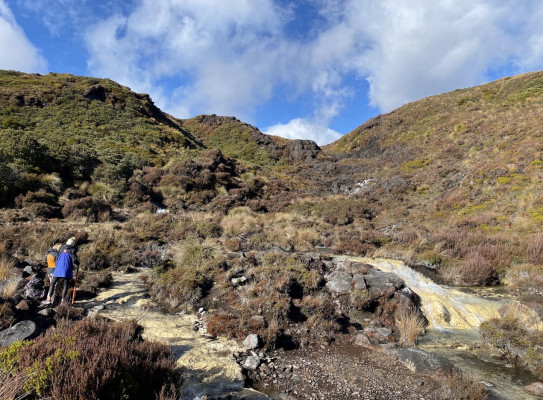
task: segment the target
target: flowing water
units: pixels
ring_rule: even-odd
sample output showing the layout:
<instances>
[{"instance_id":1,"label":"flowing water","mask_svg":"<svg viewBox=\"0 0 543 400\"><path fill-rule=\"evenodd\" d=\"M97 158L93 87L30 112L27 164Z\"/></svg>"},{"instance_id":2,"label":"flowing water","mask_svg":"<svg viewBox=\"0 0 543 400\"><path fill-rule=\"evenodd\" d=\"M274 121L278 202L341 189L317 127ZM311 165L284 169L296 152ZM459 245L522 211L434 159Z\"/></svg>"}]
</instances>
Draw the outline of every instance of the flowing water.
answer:
<instances>
[{"instance_id":1,"label":"flowing water","mask_svg":"<svg viewBox=\"0 0 543 400\"><path fill-rule=\"evenodd\" d=\"M350 260L367 263L385 272L391 272L402 278L406 285L421 297L423 311L429 320L429 326L419 345L426 350L446 356L462 370L493 384L492 399L504 399L519 400L536 398L524 392L523 387L535 381L534 377L527 372L488 357L484 360L476 352L480 323L487 319L497 317L499 308L510 300L507 296L488 290L476 293L471 290L455 288L439 285L420 273L395 260L348 257ZM137 274L115 273L113 287L101 291L97 297L87 302L77 302L95 313L115 320L136 319L145 329L143 335L146 340L156 340L170 345L179 366L184 367L184 380L183 398L192 400L231 393L238 396L250 396L251 392L243 388L244 378L239 367L232 358L232 352L243 350L235 342L222 339L214 339L193 330L196 317L190 315L168 314L151 304L147 289ZM92 305L101 305L93 309Z\"/></svg>"},{"instance_id":2,"label":"flowing water","mask_svg":"<svg viewBox=\"0 0 543 400\"><path fill-rule=\"evenodd\" d=\"M138 273L121 273L117 272L113 274L114 282L111 287L103 290L97 296L90 301L81 301L76 304L90 309L89 314L95 314L119 321L136 319L144 328L143 336L145 340L157 341L170 345L174 356L179 366L184 368L183 399L191 400L216 397L232 394L233 398L244 397L250 397L252 391L244 388L244 379L240 367L234 360L232 354L236 351L243 351L237 343L220 338L216 339L202 334L193 329L197 317L190 315L168 314L153 305L149 299L148 290L139 277Z\"/></svg>"},{"instance_id":3,"label":"flowing water","mask_svg":"<svg viewBox=\"0 0 543 400\"><path fill-rule=\"evenodd\" d=\"M485 320L499 316L499 309L510 301L510 297L491 289L464 289L438 285L429 278L407 266L401 261L386 259L375 259L363 257L348 257L348 259L369 264L380 270L393 273L403 279L406 285L421 297L421 308L430 323L425 334L418 345L428 351L443 355L451 360L459 368L483 381L494 385L491 398L517 400L536 399L524 391L523 387L537 380L533 375L526 371L477 353L480 324Z\"/></svg>"}]
</instances>

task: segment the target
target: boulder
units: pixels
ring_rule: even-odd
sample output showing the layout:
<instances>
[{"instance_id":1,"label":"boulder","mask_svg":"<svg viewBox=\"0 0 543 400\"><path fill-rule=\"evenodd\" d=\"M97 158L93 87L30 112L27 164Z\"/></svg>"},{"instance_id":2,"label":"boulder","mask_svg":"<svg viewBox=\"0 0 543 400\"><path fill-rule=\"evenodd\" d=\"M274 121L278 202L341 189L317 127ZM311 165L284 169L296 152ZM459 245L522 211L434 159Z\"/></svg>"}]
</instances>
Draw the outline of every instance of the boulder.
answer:
<instances>
[{"instance_id":1,"label":"boulder","mask_svg":"<svg viewBox=\"0 0 543 400\"><path fill-rule=\"evenodd\" d=\"M532 395L537 396L543 397L543 383L541 382L536 382L529 385L524 388L526 392Z\"/></svg>"},{"instance_id":2,"label":"boulder","mask_svg":"<svg viewBox=\"0 0 543 400\"><path fill-rule=\"evenodd\" d=\"M456 368L450 360L442 356L430 353L421 349L400 347L392 350L390 352L397 357L399 361L412 371L419 374L434 375L440 373L448 374L457 370Z\"/></svg>"},{"instance_id":3,"label":"boulder","mask_svg":"<svg viewBox=\"0 0 543 400\"><path fill-rule=\"evenodd\" d=\"M260 343L260 339L258 335L256 334L250 334L243 340L243 345L247 348L251 349L255 349L259 347Z\"/></svg>"},{"instance_id":4,"label":"boulder","mask_svg":"<svg viewBox=\"0 0 543 400\"><path fill-rule=\"evenodd\" d=\"M7 329L0 331L0 343L4 346L8 346L15 342L19 340L24 340L32 337L36 332L36 324L32 321L26 320L18 323Z\"/></svg>"},{"instance_id":5,"label":"boulder","mask_svg":"<svg viewBox=\"0 0 543 400\"><path fill-rule=\"evenodd\" d=\"M373 345L369 338L364 334L359 333L359 334L356 335L353 342L355 345L368 348L372 348L374 346Z\"/></svg>"},{"instance_id":6,"label":"boulder","mask_svg":"<svg viewBox=\"0 0 543 400\"><path fill-rule=\"evenodd\" d=\"M388 287L393 287L398 290L405 286L403 280L393 273L389 273L381 271L377 269L373 269L364 277L368 286L378 288L384 290Z\"/></svg>"},{"instance_id":7,"label":"boulder","mask_svg":"<svg viewBox=\"0 0 543 400\"><path fill-rule=\"evenodd\" d=\"M259 367L260 363L260 358L257 356L248 356L245 361L242 367L248 370L255 370Z\"/></svg>"},{"instance_id":8,"label":"boulder","mask_svg":"<svg viewBox=\"0 0 543 400\"><path fill-rule=\"evenodd\" d=\"M352 283L352 277L349 273L339 270L335 270L332 274L328 275L328 281L326 284L326 288L331 292L335 294L347 294L351 292L352 288L351 281Z\"/></svg>"},{"instance_id":9,"label":"boulder","mask_svg":"<svg viewBox=\"0 0 543 400\"><path fill-rule=\"evenodd\" d=\"M367 337L374 338L382 342L392 341L392 331L390 328L384 327L377 328L373 327L366 327L368 328L364 328L364 333Z\"/></svg>"}]
</instances>

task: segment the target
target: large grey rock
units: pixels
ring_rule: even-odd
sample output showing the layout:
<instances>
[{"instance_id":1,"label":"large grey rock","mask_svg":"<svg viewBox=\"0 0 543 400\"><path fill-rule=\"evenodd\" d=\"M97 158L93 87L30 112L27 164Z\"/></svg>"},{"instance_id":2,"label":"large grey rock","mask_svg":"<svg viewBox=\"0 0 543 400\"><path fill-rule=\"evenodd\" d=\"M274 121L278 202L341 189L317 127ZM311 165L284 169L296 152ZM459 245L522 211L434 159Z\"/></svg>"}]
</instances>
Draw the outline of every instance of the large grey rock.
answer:
<instances>
[{"instance_id":1,"label":"large grey rock","mask_svg":"<svg viewBox=\"0 0 543 400\"><path fill-rule=\"evenodd\" d=\"M352 280L352 276L348 273L340 270L337 270L328 276L328 281L326 284L326 288L330 291L336 294L346 294L350 292L352 288L351 284Z\"/></svg>"},{"instance_id":2,"label":"large grey rock","mask_svg":"<svg viewBox=\"0 0 543 400\"><path fill-rule=\"evenodd\" d=\"M0 331L0 345L4 346L8 346L15 342L19 340L24 340L31 337L35 334L36 330L36 324L32 321L26 320L18 323L11 327L4 330Z\"/></svg>"},{"instance_id":3,"label":"large grey rock","mask_svg":"<svg viewBox=\"0 0 543 400\"><path fill-rule=\"evenodd\" d=\"M442 356L427 352L421 349L413 348L397 348L390 351L393 354L409 369L416 373L431 375L439 373L450 373L457 370L456 368L450 360Z\"/></svg>"},{"instance_id":4,"label":"large grey rock","mask_svg":"<svg viewBox=\"0 0 543 400\"><path fill-rule=\"evenodd\" d=\"M393 287L396 289L401 289L404 285L403 280L393 273L389 273L381 271L376 269L372 269L368 274L364 276L365 279L368 286L383 289L387 287Z\"/></svg>"},{"instance_id":5,"label":"large grey rock","mask_svg":"<svg viewBox=\"0 0 543 400\"><path fill-rule=\"evenodd\" d=\"M524 389L526 392L532 395L537 396L543 397L543 383L539 382L535 382L530 385L526 386Z\"/></svg>"}]
</instances>

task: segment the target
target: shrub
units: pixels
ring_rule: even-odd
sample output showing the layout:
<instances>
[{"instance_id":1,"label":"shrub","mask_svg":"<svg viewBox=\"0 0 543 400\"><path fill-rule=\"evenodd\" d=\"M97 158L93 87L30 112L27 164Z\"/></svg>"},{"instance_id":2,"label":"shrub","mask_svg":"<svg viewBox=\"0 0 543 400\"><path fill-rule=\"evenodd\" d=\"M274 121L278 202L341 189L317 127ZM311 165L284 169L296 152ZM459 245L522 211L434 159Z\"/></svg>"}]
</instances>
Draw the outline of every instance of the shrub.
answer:
<instances>
[{"instance_id":1,"label":"shrub","mask_svg":"<svg viewBox=\"0 0 543 400\"><path fill-rule=\"evenodd\" d=\"M10 326L13 322L15 320L13 307L12 306L10 302L2 302L4 303L0 303L0 330L4 329Z\"/></svg>"},{"instance_id":2,"label":"shrub","mask_svg":"<svg viewBox=\"0 0 543 400\"><path fill-rule=\"evenodd\" d=\"M529 239L526 251L529 262L536 264L543 265L543 232L539 232L532 235Z\"/></svg>"},{"instance_id":3,"label":"shrub","mask_svg":"<svg viewBox=\"0 0 543 400\"><path fill-rule=\"evenodd\" d=\"M159 273L151 284L151 294L160 301L167 303L172 309L176 308L180 305L194 306L207 295L213 284L213 277L224 263L224 258L218 254L216 246L209 241L203 242L196 240L192 240L179 245L175 250L174 260L176 267Z\"/></svg>"},{"instance_id":4,"label":"shrub","mask_svg":"<svg viewBox=\"0 0 543 400\"><path fill-rule=\"evenodd\" d=\"M484 257L477 252L472 252L467 255L465 260L461 264L458 269L458 272L461 282L474 285L484 285L492 283L493 281L497 279L497 274L491 263Z\"/></svg>"},{"instance_id":5,"label":"shrub","mask_svg":"<svg viewBox=\"0 0 543 400\"><path fill-rule=\"evenodd\" d=\"M527 294L543 294L543 265L536 265L522 264L520 265L515 265L508 271L506 276L509 287L518 293Z\"/></svg>"},{"instance_id":6,"label":"shrub","mask_svg":"<svg viewBox=\"0 0 543 400\"><path fill-rule=\"evenodd\" d=\"M62 213L64 217L77 218L85 217L89 223L98 221L105 222L104 219L107 214L112 215L112 209L109 204L101 200L96 199L90 196L79 199L71 200L65 203L62 209Z\"/></svg>"},{"instance_id":7,"label":"shrub","mask_svg":"<svg viewBox=\"0 0 543 400\"><path fill-rule=\"evenodd\" d=\"M48 331L45 336L25 345L17 342L0 352L0 371L10 379L24 379L24 391L35 396L52 398L60 400L77 399L154 399L164 385L169 386L176 381L175 363L168 348L164 345L158 343L141 341L140 336L141 328L134 322L118 323L95 319L86 319L75 323L60 322L55 330ZM0 381L0 392L12 383L9 379ZM18 392L19 397L25 393Z\"/></svg>"},{"instance_id":8,"label":"shrub","mask_svg":"<svg viewBox=\"0 0 543 400\"><path fill-rule=\"evenodd\" d=\"M484 400L488 398L488 391L482 385L478 383L480 379L470 375L459 372L455 372L442 378L444 385L443 384L445 398L450 399L479 400Z\"/></svg>"},{"instance_id":9,"label":"shrub","mask_svg":"<svg viewBox=\"0 0 543 400\"><path fill-rule=\"evenodd\" d=\"M14 260L3 255L0 255L0 281L8 279L10 275L12 270L15 266L15 260Z\"/></svg>"}]
</instances>

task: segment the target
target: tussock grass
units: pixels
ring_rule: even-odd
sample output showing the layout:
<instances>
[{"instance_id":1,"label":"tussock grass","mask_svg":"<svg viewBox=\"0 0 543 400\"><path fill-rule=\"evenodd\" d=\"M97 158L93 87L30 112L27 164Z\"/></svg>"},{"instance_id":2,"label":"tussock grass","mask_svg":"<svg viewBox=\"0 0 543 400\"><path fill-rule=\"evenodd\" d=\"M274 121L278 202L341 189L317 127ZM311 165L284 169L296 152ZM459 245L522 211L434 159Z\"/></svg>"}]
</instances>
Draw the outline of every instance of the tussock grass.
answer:
<instances>
[{"instance_id":1,"label":"tussock grass","mask_svg":"<svg viewBox=\"0 0 543 400\"><path fill-rule=\"evenodd\" d=\"M482 400L488 399L488 392L479 382L481 378L472 375L459 372L455 372L448 376L443 377L442 379L444 386L444 398L451 399Z\"/></svg>"},{"instance_id":2,"label":"tussock grass","mask_svg":"<svg viewBox=\"0 0 543 400\"><path fill-rule=\"evenodd\" d=\"M425 326L425 322L424 319L417 310L405 308L400 308L395 314L396 323L400 336L399 341L400 345L411 346L415 345L418 337L424 330Z\"/></svg>"},{"instance_id":3,"label":"tussock grass","mask_svg":"<svg viewBox=\"0 0 543 400\"><path fill-rule=\"evenodd\" d=\"M9 280L4 286L1 294L2 298L7 299L14 297L17 293L18 292L19 282L16 280Z\"/></svg>"},{"instance_id":4,"label":"tussock grass","mask_svg":"<svg viewBox=\"0 0 543 400\"><path fill-rule=\"evenodd\" d=\"M0 255L0 281L8 279L10 275L11 271L14 267L16 263L12 260L2 255Z\"/></svg>"}]
</instances>

